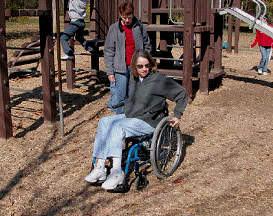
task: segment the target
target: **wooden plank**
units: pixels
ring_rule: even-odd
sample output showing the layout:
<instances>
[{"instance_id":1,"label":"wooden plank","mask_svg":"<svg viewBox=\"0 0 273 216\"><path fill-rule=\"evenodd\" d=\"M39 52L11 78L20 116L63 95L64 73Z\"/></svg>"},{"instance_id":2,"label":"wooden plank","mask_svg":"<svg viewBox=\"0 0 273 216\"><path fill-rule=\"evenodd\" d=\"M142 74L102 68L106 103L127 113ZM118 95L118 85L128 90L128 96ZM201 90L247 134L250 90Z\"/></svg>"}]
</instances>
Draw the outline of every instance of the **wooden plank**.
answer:
<instances>
[{"instance_id":1,"label":"wooden plank","mask_svg":"<svg viewBox=\"0 0 273 216\"><path fill-rule=\"evenodd\" d=\"M175 32L179 32L184 31L184 25L164 25L150 24L145 26L147 31L149 32L154 31L158 31ZM212 31L213 29L213 27L211 26L197 26L195 27L194 28L194 32L197 33L208 31Z\"/></svg>"},{"instance_id":2,"label":"wooden plank","mask_svg":"<svg viewBox=\"0 0 273 216\"><path fill-rule=\"evenodd\" d=\"M23 65L27 64L36 63L40 61L41 57L39 56L37 57L35 57L27 59L18 59L15 61L9 61L8 63L8 67L20 66Z\"/></svg>"},{"instance_id":3,"label":"wooden plank","mask_svg":"<svg viewBox=\"0 0 273 216\"><path fill-rule=\"evenodd\" d=\"M170 13L170 9L164 8L155 8L151 9L152 14L157 14L166 13ZM184 13L184 9L182 8L177 9L179 8L175 9L172 9L172 13Z\"/></svg>"},{"instance_id":4,"label":"wooden plank","mask_svg":"<svg viewBox=\"0 0 273 216\"><path fill-rule=\"evenodd\" d=\"M40 53L40 50L27 50L21 51L23 50L19 51L20 50L16 51L13 53L14 58L15 57L16 57L20 55L21 56L25 56L29 55L38 54Z\"/></svg>"},{"instance_id":5,"label":"wooden plank","mask_svg":"<svg viewBox=\"0 0 273 216\"><path fill-rule=\"evenodd\" d=\"M166 75L167 76L177 78L183 79L183 70L169 69L158 69L158 71ZM214 79L220 76L224 75L224 70L222 69L223 70L215 69L211 69L210 73L209 74L209 79ZM200 79L200 71L197 78ZM196 77L191 77L191 79L196 79Z\"/></svg>"},{"instance_id":6,"label":"wooden plank","mask_svg":"<svg viewBox=\"0 0 273 216\"><path fill-rule=\"evenodd\" d=\"M212 68L209 74L209 79L214 79L220 76L224 75L224 69L222 68L223 69L215 68L217 69L213 68L213 70Z\"/></svg>"},{"instance_id":7,"label":"wooden plank","mask_svg":"<svg viewBox=\"0 0 273 216\"><path fill-rule=\"evenodd\" d=\"M158 69L158 71L166 75L166 76L178 78L182 79L183 77L183 70L167 69Z\"/></svg>"},{"instance_id":8,"label":"wooden plank","mask_svg":"<svg viewBox=\"0 0 273 216\"><path fill-rule=\"evenodd\" d=\"M39 47L40 46L40 42L36 41L38 42L26 42L21 45L22 48L31 47Z\"/></svg>"}]
</instances>

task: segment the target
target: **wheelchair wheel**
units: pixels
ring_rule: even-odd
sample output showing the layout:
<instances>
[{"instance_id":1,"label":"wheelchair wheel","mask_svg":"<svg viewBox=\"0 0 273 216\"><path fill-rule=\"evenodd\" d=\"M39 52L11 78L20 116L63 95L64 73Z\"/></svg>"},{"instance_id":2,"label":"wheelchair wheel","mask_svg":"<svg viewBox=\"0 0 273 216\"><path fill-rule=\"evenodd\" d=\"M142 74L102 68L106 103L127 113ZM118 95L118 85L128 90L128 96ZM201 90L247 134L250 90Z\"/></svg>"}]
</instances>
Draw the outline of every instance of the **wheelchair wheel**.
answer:
<instances>
[{"instance_id":1,"label":"wheelchair wheel","mask_svg":"<svg viewBox=\"0 0 273 216\"><path fill-rule=\"evenodd\" d=\"M181 136L181 132L179 128L175 128L170 125L170 121L171 117L164 117L159 123L154 133L151 146L151 150L150 154L151 164L156 175L159 179L163 179L173 174L178 167L182 161L182 150L183 146Z\"/></svg>"},{"instance_id":2,"label":"wheelchair wheel","mask_svg":"<svg viewBox=\"0 0 273 216\"><path fill-rule=\"evenodd\" d=\"M142 173L140 173L139 177L138 175L135 181L135 186L136 190L140 191L141 190L145 188L146 188L149 183L149 182L146 175Z\"/></svg>"}]
</instances>

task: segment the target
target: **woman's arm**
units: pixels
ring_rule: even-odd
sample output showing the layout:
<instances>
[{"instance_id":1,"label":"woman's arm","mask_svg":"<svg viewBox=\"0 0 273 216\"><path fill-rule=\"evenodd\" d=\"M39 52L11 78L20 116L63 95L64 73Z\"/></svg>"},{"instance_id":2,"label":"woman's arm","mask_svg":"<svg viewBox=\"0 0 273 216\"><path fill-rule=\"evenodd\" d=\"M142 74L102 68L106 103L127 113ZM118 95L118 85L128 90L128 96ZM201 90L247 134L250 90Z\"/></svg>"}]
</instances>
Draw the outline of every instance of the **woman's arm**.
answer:
<instances>
[{"instance_id":1,"label":"woman's arm","mask_svg":"<svg viewBox=\"0 0 273 216\"><path fill-rule=\"evenodd\" d=\"M150 53L151 49L150 43L150 39L145 27L141 22L140 26L141 24L143 28L143 36L142 34L143 38L143 44L144 50L145 50Z\"/></svg>"},{"instance_id":2,"label":"woman's arm","mask_svg":"<svg viewBox=\"0 0 273 216\"><path fill-rule=\"evenodd\" d=\"M114 69L115 71L114 64L114 58L116 50L115 47L116 39L115 32L115 28L112 26L110 26L109 31L106 38L104 49L104 59L106 70L107 75L114 75Z\"/></svg>"}]
</instances>

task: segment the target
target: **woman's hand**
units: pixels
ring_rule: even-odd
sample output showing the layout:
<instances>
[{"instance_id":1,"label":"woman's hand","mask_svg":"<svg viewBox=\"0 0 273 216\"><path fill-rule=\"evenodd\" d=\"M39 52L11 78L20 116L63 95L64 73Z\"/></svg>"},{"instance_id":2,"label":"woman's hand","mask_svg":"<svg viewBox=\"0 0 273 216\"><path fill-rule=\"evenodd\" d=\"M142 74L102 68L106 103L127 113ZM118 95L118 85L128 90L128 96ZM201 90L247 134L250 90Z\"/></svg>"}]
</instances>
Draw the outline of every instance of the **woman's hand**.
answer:
<instances>
[{"instance_id":1,"label":"woman's hand","mask_svg":"<svg viewBox=\"0 0 273 216\"><path fill-rule=\"evenodd\" d=\"M171 124L169 124L173 127L179 127L180 123L180 120L178 118L174 117L170 120Z\"/></svg>"},{"instance_id":2,"label":"woman's hand","mask_svg":"<svg viewBox=\"0 0 273 216\"><path fill-rule=\"evenodd\" d=\"M109 76L108 74L108 78L110 82L114 83L115 81L115 75L114 74L110 74Z\"/></svg>"}]
</instances>

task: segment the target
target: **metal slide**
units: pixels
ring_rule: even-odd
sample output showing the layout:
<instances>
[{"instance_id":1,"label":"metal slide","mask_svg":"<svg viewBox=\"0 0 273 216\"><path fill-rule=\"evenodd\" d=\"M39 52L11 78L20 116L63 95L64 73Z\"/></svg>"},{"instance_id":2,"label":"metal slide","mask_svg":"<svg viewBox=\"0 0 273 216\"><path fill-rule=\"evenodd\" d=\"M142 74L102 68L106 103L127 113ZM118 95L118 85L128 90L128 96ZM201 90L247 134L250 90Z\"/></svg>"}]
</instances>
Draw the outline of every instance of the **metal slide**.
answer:
<instances>
[{"instance_id":1,"label":"metal slide","mask_svg":"<svg viewBox=\"0 0 273 216\"><path fill-rule=\"evenodd\" d=\"M259 30L264 33L273 38L273 27L270 26L266 24L261 21L264 16L266 13L266 5L260 0L252 0L253 2L257 4L258 10L257 16L255 17L240 9L236 7L230 7L222 8L220 12L220 14L223 14L228 13L232 15L249 24L251 26L248 28L255 28ZM261 5L264 9L264 11L262 15L261 14Z\"/></svg>"}]
</instances>

